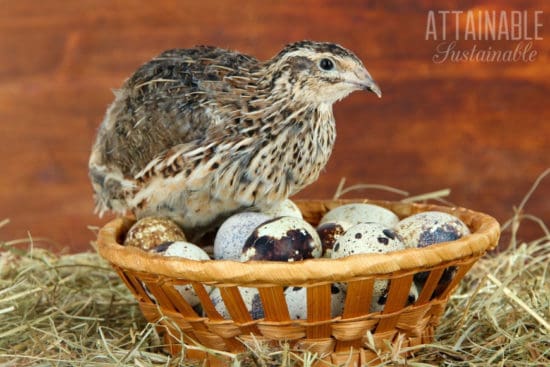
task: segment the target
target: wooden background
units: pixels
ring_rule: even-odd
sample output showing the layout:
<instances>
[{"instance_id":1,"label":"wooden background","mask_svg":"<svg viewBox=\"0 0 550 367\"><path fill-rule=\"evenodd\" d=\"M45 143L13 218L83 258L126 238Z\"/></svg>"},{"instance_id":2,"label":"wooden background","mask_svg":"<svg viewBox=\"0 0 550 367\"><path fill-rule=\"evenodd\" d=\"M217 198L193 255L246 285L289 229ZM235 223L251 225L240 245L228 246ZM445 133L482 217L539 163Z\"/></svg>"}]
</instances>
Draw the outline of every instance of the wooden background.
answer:
<instances>
[{"instance_id":1,"label":"wooden background","mask_svg":"<svg viewBox=\"0 0 550 367\"><path fill-rule=\"evenodd\" d=\"M0 219L9 218L11 223L0 228L0 241L32 236L36 246L46 245L56 249L87 250L94 235L87 227L103 224L108 218L98 219L93 213L91 190L87 176L87 162L94 135L113 96L110 89L118 87L139 65L165 49L208 43L245 52L265 60L275 54L285 43L303 39L325 40L340 43L358 54L383 90L382 100L360 92L335 105L338 137L330 163L319 181L301 193L300 197L329 198L343 176L349 184L364 183L389 185L416 194L444 188L452 189L451 202L493 214L501 221L507 219L539 174L550 166L550 65L550 3L546 1L346 1L261 2L164 1L0 1ZM433 63L432 58L440 41L425 40L427 12L440 9L543 10L541 37L533 46L538 53L535 61L503 63L456 62ZM550 177L543 182L528 204L527 211L548 222L550 218ZM465 50L476 44L478 48L513 49L518 41L490 41L458 42ZM398 195L369 190L355 194L372 198L399 199ZM543 233L533 225L522 229L524 239L540 237Z\"/></svg>"}]
</instances>

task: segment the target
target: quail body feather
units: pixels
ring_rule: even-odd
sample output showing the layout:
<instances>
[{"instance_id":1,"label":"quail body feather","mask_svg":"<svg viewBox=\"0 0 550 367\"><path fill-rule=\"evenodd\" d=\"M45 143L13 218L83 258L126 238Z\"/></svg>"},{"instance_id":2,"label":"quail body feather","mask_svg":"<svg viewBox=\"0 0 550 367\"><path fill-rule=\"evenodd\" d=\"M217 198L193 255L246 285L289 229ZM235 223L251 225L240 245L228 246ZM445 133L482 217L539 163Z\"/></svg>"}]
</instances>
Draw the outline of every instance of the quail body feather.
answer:
<instances>
[{"instance_id":1,"label":"quail body feather","mask_svg":"<svg viewBox=\"0 0 550 367\"><path fill-rule=\"evenodd\" d=\"M130 211L141 217L153 215L170 217L181 225L187 233L202 233L232 213L248 209L260 210L275 205L315 181L327 162L334 144L336 133L332 104L355 90L370 90L380 96L380 90L360 61L351 51L331 43L302 41L288 45L273 58L264 62L238 52L207 46L166 51L139 68L115 94L115 100L108 109L98 132L89 163L90 176L95 193L96 209L100 214L106 211L122 213Z\"/></svg>"}]
</instances>

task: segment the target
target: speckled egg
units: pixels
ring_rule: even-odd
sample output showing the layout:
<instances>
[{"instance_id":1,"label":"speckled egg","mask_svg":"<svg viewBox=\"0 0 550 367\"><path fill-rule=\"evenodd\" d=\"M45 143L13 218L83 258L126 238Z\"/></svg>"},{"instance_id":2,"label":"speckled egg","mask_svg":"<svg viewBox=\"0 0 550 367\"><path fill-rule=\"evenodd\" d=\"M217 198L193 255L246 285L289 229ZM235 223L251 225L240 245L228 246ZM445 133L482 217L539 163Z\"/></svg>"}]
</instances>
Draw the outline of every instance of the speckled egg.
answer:
<instances>
[{"instance_id":1,"label":"speckled egg","mask_svg":"<svg viewBox=\"0 0 550 367\"><path fill-rule=\"evenodd\" d=\"M229 217L220 227L216 234L213 250L214 259L239 260L241 256L244 245L248 237L252 234L253 230L261 224L271 219L267 214L256 212L242 212Z\"/></svg>"},{"instance_id":2,"label":"speckled egg","mask_svg":"<svg viewBox=\"0 0 550 367\"><path fill-rule=\"evenodd\" d=\"M444 270L433 293L432 294L431 299L436 298L443 294L446 289L452 281L457 271L457 267L451 266ZM414 279L420 291L422 289L429 275L429 271L415 274Z\"/></svg>"},{"instance_id":3,"label":"speckled egg","mask_svg":"<svg viewBox=\"0 0 550 367\"><path fill-rule=\"evenodd\" d=\"M162 217L145 217L136 222L127 233L124 242L124 246L132 246L141 248L145 250L149 250L165 242L176 241L185 241L186 238L181 228L175 223L169 219Z\"/></svg>"},{"instance_id":4,"label":"speckled egg","mask_svg":"<svg viewBox=\"0 0 550 367\"><path fill-rule=\"evenodd\" d=\"M452 241L456 240L466 235L471 234L469 228L458 218L448 213L436 211L426 211L410 216L400 221L395 228L397 233L401 235L407 247L414 247L423 248L438 243ZM456 272L456 267L450 267L445 269L431 298L439 296L452 280ZM421 272L414 275L414 280L419 290L422 289L429 275L429 272Z\"/></svg>"},{"instance_id":5,"label":"speckled egg","mask_svg":"<svg viewBox=\"0 0 550 367\"><path fill-rule=\"evenodd\" d=\"M164 256L169 256L178 257L195 260L208 260L210 259L207 253L201 248L191 243L183 241L176 241L174 242L166 242L152 249L151 252L161 254ZM183 285L176 285L175 287L186 301L193 307L199 304L200 301L191 284L187 284ZM206 291L210 292L211 287L205 286Z\"/></svg>"},{"instance_id":6,"label":"speckled egg","mask_svg":"<svg viewBox=\"0 0 550 367\"><path fill-rule=\"evenodd\" d=\"M249 237L244 245L240 261L257 260L282 261L295 261L320 257L322 253L322 245L316 230L308 223L301 219L293 217L279 217L266 222L257 227Z\"/></svg>"},{"instance_id":7,"label":"speckled egg","mask_svg":"<svg viewBox=\"0 0 550 367\"><path fill-rule=\"evenodd\" d=\"M260 319L264 317L264 312L258 290L255 288L239 287L239 291L245 304L248 311L253 319ZM217 311L223 318L228 319L232 319L223 301L219 288L215 288L210 294L210 298L213 304Z\"/></svg>"},{"instance_id":8,"label":"speckled egg","mask_svg":"<svg viewBox=\"0 0 550 367\"><path fill-rule=\"evenodd\" d=\"M291 319L307 319L307 288L303 287L288 287L284 292L284 294Z\"/></svg>"},{"instance_id":9,"label":"speckled egg","mask_svg":"<svg viewBox=\"0 0 550 367\"><path fill-rule=\"evenodd\" d=\"M356 254L373 253L384 253L406 249L405 246L397 234L392 230L379 223L360 223L348 229L333 247L332 258L340 258ZM389 283L387 280L375 280L373 288L373 293L371 302L371 306L376 304L387 288ZM342 287L347 290L346 284L342 284Z\"/></svg>"},{"instance_id":10,"label":"speckled egg","mask_svg":"<svg viewBox=\"0 0 550 367\"><path fill-rule=\"evenodd\" d=\"M332 250L334 245L338 240L345 232L344 226L341 223L327 222L320 225L316 229L322 244L323 252L322 256L325 257L330 258L332 254Z\"/></svg>"},{"instance_id":11,"label":"speckled egg","mask_svg":"<svg viewBox=\"0 0 550 367\"><path fill-rule=\"evenodd\" d=\"M375 281L373 292L373 296L371 301L370 312L376 312L383 311L386 303L389 291L388 285L388 281L380 281ZM405 307L406 306L413 304L418 298L419 293L417 288L414 282L413 282L409 291L409 293Z\"/></svg>"},{"instance_id":12,"label":"speckled egg","mask_svg":"<svg viewBox=\"0 0 550 367\"><path fill-rule=\"evenodd\" d=\"M456 240L471 233L469 229L459 218L444 212L434 211L426 211L410 216L400 221L395 227L396 232L401 236L404 242L407 247L425 247L437 243Z\"/></svg>"},{"instance_id":13,"label":"speckled egg","mask_svg":"<svg viewBox=\"0 0 550 367\"><path fill-rule=\"evenodd\" d=\"M171 256L178 257L195 260L210 260L209 255L200 247L196 245L189 242L183 241L169 241L161 244L152 249L151 248L151 252L161 254L164 256Z\"/></svg>"},{"instance_id":14,"label":"speckled egg","mask_svg":"<svg viewBox=\"0 0 550 367\"><path fill-rule=\"evenodd\" d=\"M338 240L333 247L332 258L340 258L356 254L367 253L383 253L405 249L405 246L398 235L392 230L381 224L369 222L370 223L360 223L349 228Z\"/></svg>"},{"instance_id":15,"label":"speckled egg","mask_svg":"<svg viewBox=\"0 0 550 367\"><path fill-rule=\"evenodd\" d=\"M331 210L324 215L319 224L319 225L330 222L337 223L343 223L344 230L347 230L346 223L350 226L366 222L373 222L382 224L389 228L391 228L399 222L399 217L391 211L383 207L376 205L364 203L355 203L353 204L348 204L337 207Z\"/></svg>"},{"instance_id":16,"label":"speckled egg","mask_svg":"<svg viewBox=\"0 0 550 367\"><path fill-rule=\"evenodd\" d=\"M300 319L302 320L307 318L307 288L303 287L288 287L284 293L291 319ZM342 314L345 301L346 293L345 291L339 283L331 284L331 313L332 317L341 316Z\"/></svg>"},{"instance_id":17,"label":"speckled egg","mask_svg":"<svg viewBox=\"0 0 550 367\"><path fill-rule=\"evenodd\" d=\"M331 292L332 300L331 311L332 317L342 316L344 309L345 301L347 293L347 287L342 283L333 283L331 286Z\"/></svg>"},{"instance_id":18,"label":"speckled egg","mask_svg":"<svg viewBox=\"0 0 550 367\"><path fill-rule=\"evenodd\" d=\"M283 201L271 207L272 208L262 210L262 213L268 215L272 218L280 217L285 216L289 216L298 218L303 219L303 215L297 205L290 199L287 199Z\"/></svg>"}]
</instances>

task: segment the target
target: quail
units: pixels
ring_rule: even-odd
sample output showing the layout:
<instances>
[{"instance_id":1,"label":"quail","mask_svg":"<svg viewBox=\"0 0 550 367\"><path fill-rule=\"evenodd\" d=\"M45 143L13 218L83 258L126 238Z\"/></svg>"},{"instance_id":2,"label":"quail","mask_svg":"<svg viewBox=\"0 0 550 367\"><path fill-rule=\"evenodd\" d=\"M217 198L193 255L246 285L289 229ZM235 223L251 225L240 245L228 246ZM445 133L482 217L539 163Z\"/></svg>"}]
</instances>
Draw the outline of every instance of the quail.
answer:
<instances>
[{"instance_id":1,"label":"quail","mask_svg":"<svg viewBox=\"0 0 550 367\"><path fill-rule=\"evenodd\" d=\"M342 46L325 42L302 41L289 44L271 59L264 61L234 51L208 46L168 50L141 66L115 93L114 102L109 106L96 138L89 161L89 174L95 194L96 212L134 213L137 217L154 216L169 217L182 226L186 234L193 236L203 233L233 213L245 210L263 210L281 202L316 180L329 159L336 135L332 104L356 90L368 90L381 97L381 91L357 56Z\"/></svg>"}]
</instances>

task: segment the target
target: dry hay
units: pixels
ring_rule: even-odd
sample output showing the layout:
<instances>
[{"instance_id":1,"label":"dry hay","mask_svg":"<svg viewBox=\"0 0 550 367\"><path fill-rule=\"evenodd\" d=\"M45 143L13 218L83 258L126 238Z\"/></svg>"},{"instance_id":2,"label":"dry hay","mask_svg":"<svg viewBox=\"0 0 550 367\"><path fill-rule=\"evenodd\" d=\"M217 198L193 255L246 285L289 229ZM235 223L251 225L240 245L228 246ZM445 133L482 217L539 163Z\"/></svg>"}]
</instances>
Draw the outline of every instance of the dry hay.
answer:
<instances>
[{"instance_id":1,"label":"dry hay","mask_svg":"<svg viewBox=\"0 0 550 367\"><path fill-rule=\"evenodd\" d=\"M0 264L0 367L21 366L188 366L182 357L171 357L162 352L162 345L154 326L144 320L134 299L110 267L94 253L59 255L33 246L32 237L23 241L28 244L25 250L17 249L22 240L1 243ZM399 347L380 355L383 366L550 366L550 282L547 278L550 255L550 234L546 225L539 219L523 214L523 208L532 190L503 227L512 234L508 250L482 258L468 274L450 300L437 332L436 340L432 344L412 348L413 357L407 360L401 359ZM241 355L224 354L233 358L233 366L309 366L317 358L314 354L294 352L284 343L279 350L272 350L260 345ZM533 220L540 225L544 237L529 243L518 243L518 230L523 220ZM535 182L533 190L545 175L550 174L550 169ZM196 345L187 344L187 349L202 348Z\"/></svg>"}]
</instances>

